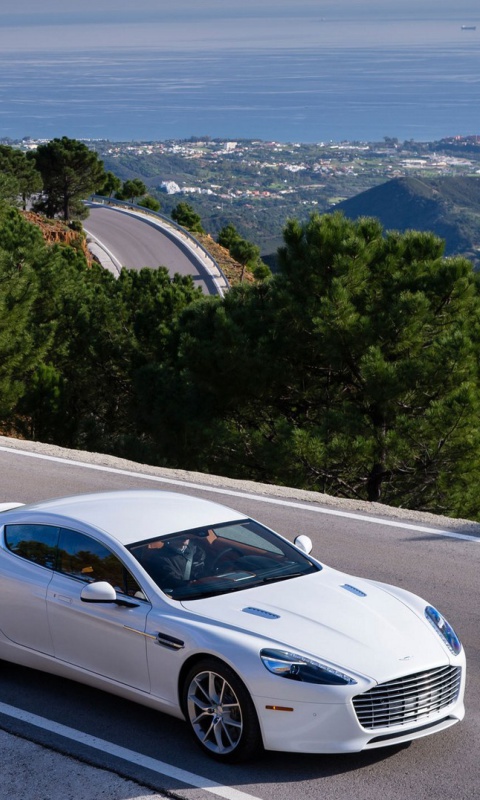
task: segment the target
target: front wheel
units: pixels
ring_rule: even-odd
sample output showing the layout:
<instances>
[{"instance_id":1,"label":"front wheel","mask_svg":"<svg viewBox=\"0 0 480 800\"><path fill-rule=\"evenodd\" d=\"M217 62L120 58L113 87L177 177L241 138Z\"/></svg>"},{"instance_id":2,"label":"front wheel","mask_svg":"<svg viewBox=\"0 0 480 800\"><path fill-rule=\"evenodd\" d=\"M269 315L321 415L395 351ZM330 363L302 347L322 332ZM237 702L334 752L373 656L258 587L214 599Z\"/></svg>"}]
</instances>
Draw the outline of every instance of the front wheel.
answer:
<instances>
[{"instance_id":1,"label":"front wheel","mask_svg":"<svg viewBox=\"0 0 480 800\"><path fill-rule=\"evenodd\" d=\"M183 698L183 706L188 723L195 739L202 749L215 759L229 763L247 760L260 752L262 748L261 734L255 709L247 689L233 670L222 662L215 659L204 659L195 665L189 672L184 683Z\"/></svg>"}]
</instances>

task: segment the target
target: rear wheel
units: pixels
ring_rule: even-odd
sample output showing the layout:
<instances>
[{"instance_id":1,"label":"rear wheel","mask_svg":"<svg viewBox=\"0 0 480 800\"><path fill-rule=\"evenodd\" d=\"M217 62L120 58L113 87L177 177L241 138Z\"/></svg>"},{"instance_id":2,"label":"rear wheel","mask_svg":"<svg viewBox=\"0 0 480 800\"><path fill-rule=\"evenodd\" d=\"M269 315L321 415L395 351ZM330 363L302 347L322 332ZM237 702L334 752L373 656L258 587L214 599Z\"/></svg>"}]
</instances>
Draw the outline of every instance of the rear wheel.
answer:
<instances>
[{"instance_id":1,"label":"rear wheel","mask_svg":"<svg viewBox=\"0 0 480 800\"><path fill-rule=\"evenodd\" d=\"M204 659L195 665L188 674L184 683L183 704L186 717L195 739L202 749L215 759L227 762L239 762L252 757L261 751L262 745L260 730L254 705L246 688L234 671L224 663L215 659Z\"/></svg>"}]
</instances>

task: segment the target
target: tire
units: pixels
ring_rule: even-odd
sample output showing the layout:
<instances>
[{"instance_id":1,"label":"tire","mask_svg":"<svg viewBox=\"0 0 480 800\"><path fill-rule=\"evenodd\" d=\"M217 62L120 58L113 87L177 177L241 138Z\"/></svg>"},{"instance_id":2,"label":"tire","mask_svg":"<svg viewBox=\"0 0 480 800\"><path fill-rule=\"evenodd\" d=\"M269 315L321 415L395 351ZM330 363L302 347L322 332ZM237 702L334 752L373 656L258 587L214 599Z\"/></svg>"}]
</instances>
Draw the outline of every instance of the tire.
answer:
<instances>
[{"instance_id":1,"label":"tire","mask_svg":"<svg viewBox=\"0 0 480 800\"><path fill-rule=\"evenodd\" d=\"M185 715L194 739L204 752L214 759L227 763L236 763L250 759L262 752L262 740L256 711L248 691L240 679L231 668L219 660L208 658L200 661L189 671L184 682L182 702Z\"/></svg>"}]
</instances>

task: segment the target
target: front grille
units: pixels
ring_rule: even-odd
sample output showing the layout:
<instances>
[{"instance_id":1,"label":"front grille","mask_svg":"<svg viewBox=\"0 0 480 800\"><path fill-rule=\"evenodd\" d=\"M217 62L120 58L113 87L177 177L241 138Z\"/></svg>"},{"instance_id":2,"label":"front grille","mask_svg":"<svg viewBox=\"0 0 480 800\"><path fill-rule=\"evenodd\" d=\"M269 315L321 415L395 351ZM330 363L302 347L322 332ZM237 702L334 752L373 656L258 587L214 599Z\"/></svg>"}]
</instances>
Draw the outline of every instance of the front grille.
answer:
<instances>
[{"instance_id":1,"label":"front grille","mask_svg":"<svg viewBox=\"0 0 480 800\"><path fill-rule=\"evenodd\" d=\"M424 719L450 706L458 697L461 680L461 667L444 666L410 675L376 686L365 693L354 698L353 703L360 725L368 730L405 725Z\"/></svg>"}]
</instances>

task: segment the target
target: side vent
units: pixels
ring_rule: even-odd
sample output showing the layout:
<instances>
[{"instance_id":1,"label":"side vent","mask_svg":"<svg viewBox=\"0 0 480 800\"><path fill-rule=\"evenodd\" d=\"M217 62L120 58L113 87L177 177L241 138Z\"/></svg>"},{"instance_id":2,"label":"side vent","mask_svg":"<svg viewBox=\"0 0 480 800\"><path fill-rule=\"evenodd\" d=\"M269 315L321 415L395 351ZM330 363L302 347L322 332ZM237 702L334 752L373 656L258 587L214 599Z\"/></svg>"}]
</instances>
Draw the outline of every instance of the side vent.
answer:
<instances>
[{"instance_id":1,"label":"side vent","mask_svg":"<svg viewBox=\"0 0 480 800\"><path fill-rule=\"evenodd\" d=\"M280 617L279 615L260 609L253 607L247 607L243 609L243 612L269 619L279 619Z\"/></svg>"},{"instance_id":2,"label":"side vent","mask_svg":"<svg viewBox=\"0 0 480 800\"><path fill-rule=\"evenodd\" d=\"M172 650L178 650L183 649L185 645L183 641L169 635L158 632L156 639L156 643L162 646Z\"/></svg>"},{"instance_id":3,"label":"side vent","mask_svg":"<svg viewBox=\"0 0 480 800\"><path fill-rule=\"evenodd\" d=\"M356 587L353 586L349 584L345 584L340 588L343 588L360 597L367 597L366 593Z\"/></svg>"}]
</instances>

